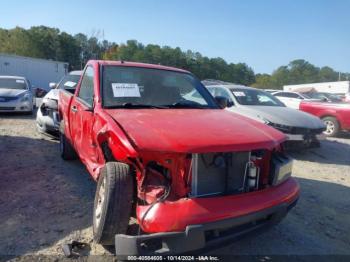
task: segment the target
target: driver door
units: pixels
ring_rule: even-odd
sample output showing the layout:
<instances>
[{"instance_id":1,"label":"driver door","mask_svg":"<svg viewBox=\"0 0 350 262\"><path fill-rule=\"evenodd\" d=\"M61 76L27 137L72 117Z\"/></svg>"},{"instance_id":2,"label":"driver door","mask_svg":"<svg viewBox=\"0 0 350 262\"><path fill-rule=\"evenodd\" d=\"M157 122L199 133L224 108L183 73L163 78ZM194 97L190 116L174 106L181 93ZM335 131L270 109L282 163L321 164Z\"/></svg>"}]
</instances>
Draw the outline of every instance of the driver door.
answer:
<instances>
[{"instance_id":1,"label":"driver door","mask_svg":"<svg viewBox=\"0 0 350 262\"><path fill-rule=\"evenodd\" d=\"M88 167L97 160L96 147L93 138L92 133L94 122L94 114L93 110L94 104L94 71L92 66L88 66L85 71L82 78L78 92L74 96L71 105L71 127L74 132L72 132L72 140L77 151L82 161L87 164Z\"/></svg>"}]
</instances>

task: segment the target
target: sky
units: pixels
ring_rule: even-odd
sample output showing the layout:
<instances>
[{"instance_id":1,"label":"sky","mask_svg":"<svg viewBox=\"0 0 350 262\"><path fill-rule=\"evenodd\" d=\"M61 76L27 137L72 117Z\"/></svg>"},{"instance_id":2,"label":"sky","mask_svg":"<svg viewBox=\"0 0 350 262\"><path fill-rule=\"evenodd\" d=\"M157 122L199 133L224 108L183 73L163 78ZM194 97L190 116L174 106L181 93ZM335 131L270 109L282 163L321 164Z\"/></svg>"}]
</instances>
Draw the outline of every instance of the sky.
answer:
<instances>
[{"instance_id":1,"label":"sky","mask_svg":"<svg viewBox=\"0 0 350 262\"><path fill-rule=\"evenodd\" d=\"M13 0L2 3L0 11L0 28L12 29L16 26L27 28L33 26L44 25L58 28L62 31L73 34L80 33L91 35L98 31L104 32L104 39L118 43L124 43L130 39L135 39L144 44L153 44L166 45L199 52L204 56L213 57L222 57L228 62L236 63L241 62L248 64L257 73L271 73L281 65L286 65L294 59L304 59L317 66L330 66L338 71L350 72L350 0L217 0L93 0L59 0L54 1L34 0L28 1Z\"/></svg>"}]
</instances>

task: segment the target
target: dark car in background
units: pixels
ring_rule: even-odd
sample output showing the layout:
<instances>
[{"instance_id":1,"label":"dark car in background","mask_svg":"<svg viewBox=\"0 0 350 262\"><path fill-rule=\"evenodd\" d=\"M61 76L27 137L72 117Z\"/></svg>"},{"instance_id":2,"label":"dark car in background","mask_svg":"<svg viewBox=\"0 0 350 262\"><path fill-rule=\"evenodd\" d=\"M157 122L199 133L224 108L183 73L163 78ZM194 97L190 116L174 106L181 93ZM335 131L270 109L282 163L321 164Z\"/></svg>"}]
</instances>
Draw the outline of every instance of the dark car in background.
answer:
<instances>
[{"instance_id":1,"label":"dark car in background","mask_svg":"<svg viewBox=\"0 0 350 262\"><path fill-rule=\"evenodd\" d=\"M281 101L271 94L260 89L228 83L221 82L216 83L211 80L211 82L203 81L209 91L214 96L224 96L229 102L227 109L230 111L269 125L282 132L287 135L287 141L284 143L287 148L292 149L303 147L319 147L319 140L324 138L323 132L326 126L316 117L301 111L286 107ZM190 94L195 96L197 94Z\"/></svg>"},{"instance_id":2,"label":"dark car in background","mask_svg":"<svg viewBox=\"0 0 350 262\"><path fill-rule=\"evenodd\" d=\"M308 95L307 96L313 99L319 99L325 102L332 102L334 103L343 102L343 101L342 97L338 95L325 92L308 92L304 94Z\"/></svg>"}]
</instances>

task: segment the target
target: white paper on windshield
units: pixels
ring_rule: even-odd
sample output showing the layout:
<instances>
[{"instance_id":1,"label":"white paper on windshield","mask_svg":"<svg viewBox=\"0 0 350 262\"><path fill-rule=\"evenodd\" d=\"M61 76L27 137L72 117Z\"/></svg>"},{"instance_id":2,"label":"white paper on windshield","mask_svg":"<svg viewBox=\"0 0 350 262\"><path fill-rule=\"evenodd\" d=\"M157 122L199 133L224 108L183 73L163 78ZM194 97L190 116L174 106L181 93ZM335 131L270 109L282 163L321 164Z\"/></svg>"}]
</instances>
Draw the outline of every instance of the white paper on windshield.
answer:
<instances>
[{"instance_id":1,"label":"white paper on windshield","mask_svg":"<svg viewBox=\"0 0 350 262\"><path fill-rule=\"evenodd\" d=\"M140 90L138 84L134 83L112 83L113 96L116 97L140 97Z\"/></svg>"},{"instance_id":2,"label":"white paper on windshield","mask_svg":"<svg viewBox=\"0 0 350 262\"><path fill-rule=\"evenodd\" d=\"M234 95L238 97L240 97L241 95L241 97L246 95L244 94L246 93L237 91L232 93L234 94Z\"/></svg>"},{"instance_id":3,"label":"white paper on windshield","mask_svg":"<svg viewBox=\"0 0 350 262\"><path fill-rule=\"evenodd\" d=\"M18 79L17 78L16 83L19 83L24 84L26 82L24 80Z\"/></svg>"},{"instance_id":4,"label":"white paper on windshield","mask_svg":"<svg viewBox=\"0 0 350 262\"><path fill-rule=\"evenodd\" d=\"M76 86L76 83L71 81L66 81L68 82L65 82L64 86L73 88L74 87Z\"/></svg>"}]
</instances>

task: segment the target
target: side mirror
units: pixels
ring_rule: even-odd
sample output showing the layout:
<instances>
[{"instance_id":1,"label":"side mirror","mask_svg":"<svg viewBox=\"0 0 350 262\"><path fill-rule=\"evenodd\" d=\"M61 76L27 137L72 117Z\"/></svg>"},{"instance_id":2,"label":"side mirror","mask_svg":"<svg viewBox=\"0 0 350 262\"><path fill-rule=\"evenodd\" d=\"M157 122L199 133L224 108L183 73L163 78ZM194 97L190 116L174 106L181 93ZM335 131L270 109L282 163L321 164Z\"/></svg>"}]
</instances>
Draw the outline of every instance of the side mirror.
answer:
<instances>
[{"instance_id":1,"label":"side mirror","mask_svg":"<svg viewBox=\"0 0 350 262\"><path fill-rule=\"evenodd\" d=\"M57 87L57 84L53 82L49 83L50 90L51 89L53 89Z\"/></svg>"},{"instance_id":2,"label":"side mirror","mask_svg":"<svg viewBox=\"0 0 350 262\"><path fill-rule=\"evenodd\" d=\"M227 108L228 106L228 108L234 106L234 102L232 100L228 100Z\"/></svg>"},{"instance_id":3,"label":"side mirror","mask_svg":"<svg viewBox=\"0 0 350 262\"><path fill-rule=\"evenodd\" d=\"M229 102L227 98L222 96L216 96L215 99L220 108L223 109L229 106Z\"/></svg>"}]
</instances>

